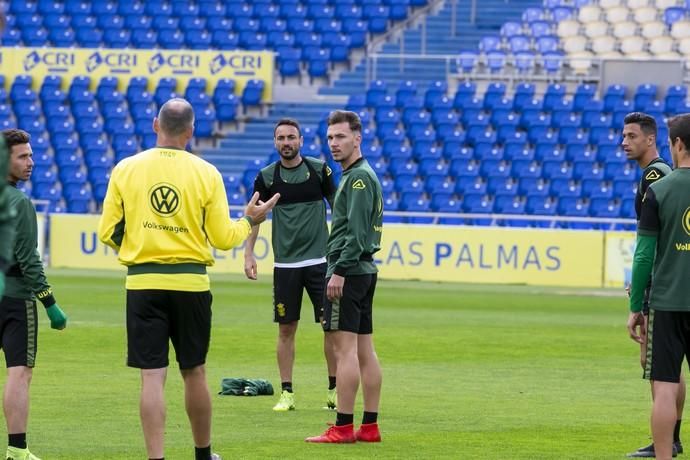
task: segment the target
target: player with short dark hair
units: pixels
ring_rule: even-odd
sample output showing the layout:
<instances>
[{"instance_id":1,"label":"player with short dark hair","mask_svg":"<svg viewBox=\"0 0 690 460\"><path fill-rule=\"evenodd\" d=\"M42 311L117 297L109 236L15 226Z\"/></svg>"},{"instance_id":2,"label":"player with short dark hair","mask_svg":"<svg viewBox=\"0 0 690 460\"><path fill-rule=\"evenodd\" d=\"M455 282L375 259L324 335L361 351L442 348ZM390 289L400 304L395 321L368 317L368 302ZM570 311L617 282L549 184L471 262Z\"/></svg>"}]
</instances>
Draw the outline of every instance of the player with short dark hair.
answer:
<instances>
[{"instance_id":1,"label":"player with short dark hair","mask_svg":"<svg viewBox=\"0 0 690 460\"><path fill-rule=\"evenodd\" d=\"M325 201L332 205L335 188L332 173L325 161L300 155L303 139L298 121L290 118L284 118L278 121L274 129L274 142L281 159L265 167L258 174L254 183L254 191L258 192L261 200L266 201L278 192L282 195L272 213L272 244L274 255L274 266L273 281L274 321L278 323L279 331L276 352L282 388L280 399L273 409L278 412L296 409L292 378L295 353L295 337L300 317L303 290L307 291L314 309L314 319L318 324L322 320L326 267L326 247L328 236ZM324 352L327 364L329 384L326 400L326 407L334 410L336 406L336 376L335 359L328 333L324 335ZM255 227L247 241L245 252L245 274L250 279L257 280L257 266L254 249L259 230Z\"/></svg>"},{"instance_id":2,"label":"player with short dark hair","mask_svg":"<svg viewBox=\"0 0 690 460\"><path fill-rule=\"evenodd\" d=\"M684 357L690 359L690 285L687 280L690 269L690 155L690 113L675 117L668 121L672 156L675 169L664 178L650 185L643 198L634 259L628 323L628 331L631 338L641 344L646 342L646 355L644 377L651 381L654 396L651 423L652 433L656 458L666 460L675 455L673 431L677 423L678 413L676 404ZM646 288L652 271L654 279L649 300L649 314L647 322L642 312Z\"/></svg>"},{"instance_id":3,"label":"player with short dark hair","mask_svg":"<svg viewBox=\"0 0 690 460\"><path fill-rule=\"evenodd\" d=\"M30 199L21 191L17 189L18 182L29 180L33 167L32 152L29 133L18 129L2 130L2 138L10 153L7 179L10 186L7 191L9 204L16 214L14 218L15 234L13 249L7 272L5 291L0 303L0 338L6 361L7 373L3 403L8 435L7 459L38 460L27 447L26 435L29 409L29 389L37 352L38 319L36 299L41 301L51 321L51 328L61 330L67 326L67 317L58 305L45 275L42 260L37 248L38 238L36 211Z\"/></svg>"},{"instance_id":4,"label":"player with short dark hair","mask_svg":"<svg viewBox=\"0 0 690 460\"><path fill-rule=\"evenodd\" d=\"M325 303L323 328L332 338L336 357L338 389L336 423L322 435L306 438L307 442L324 443L377 442L381 440L378 424L378 417L382 377L380 365L373 345L373 303L378 271L372 255L381 249L383 198L380 183L375 173L361 153L361 122L357 114L347 111L334 111L328 118L327 140L334 160L340 163L343 174L334 199L331 232L328 242L327 299ZM364 412L360 428L355 432L353 426L354 406L360 380L362 384Z\"/></svg>"},{"instance_id":5,"label":"player with short dark hair","mask_svg":"<svg viewBox=\"0 0 690 460\"><path fill-rule=\"evenodd\" d=\"M211 453L211 398L206 380L205 363L210 341L212 298L207 268L215 262L208 245L225 250L240 245L248 236L252 227L262 222L280 196L258 205L258 193L254 195L245 209L245 216L237 221L230 220L228 204L221 175L213 165L184 150L193 136L194 118L191 105L184 99L174 98L163 104L152 125L157 137L157 146L121 161L113 169L104 202L98 233L101 241L117 250L120 262L128 267L126 282L128 365L140 369L142 380L140 415L149 459L163 459L164 450L165 412L164 387L167 374L169 341L173 344L185 387L185 406L192 430L196 460L220 459L219 455Z\"/></svg>"},{"instance_id":6,"label":"player with short dark hair","mask_svg":"<svg viewBox=\"0 0 690 460\"><path fill-rule=\"evenodd\" d=\"M642 175L637 188L635 199L635 207L636 215L639 222L643 197L649 186L671 172L671 168L659 155L656 148L657 134L657 123L653 116L639 112L634 112L627 115L624 119L624 125L621 145L629 160L635 161L642 170ZM679 387L678 398L676 402L678 414L674 436L674 449L679 453L683 453L683 447L680 438L680 430L685 399L685 383L684 378L681 374L681 383ZM655 453L653 442L629 454L628 457L654 457ZM649 311L649 296L651 289L651 277L644 295L643 311L645 318ZM642 343L640 347L640 362L643 369L645 368L646 355L646 344ZM651 386L653 399L653 386Z\"/></svg>"},{"instance_id":7,"label":"player with short dark hair","mask_svg":"<svg viewBox=\"0 0 690 460\"><path fill-rule=\"evenodd\" d=\"M14 239L14 224L15 212L10 204L10 188L6 179L0 179L0 298L3 294L5 286L5 272L9 267L12 256L12 246ZM9 159L9 153L3 136L0 136L0 178L6 178L8 175Z\"/></svg>"}]
</instances>

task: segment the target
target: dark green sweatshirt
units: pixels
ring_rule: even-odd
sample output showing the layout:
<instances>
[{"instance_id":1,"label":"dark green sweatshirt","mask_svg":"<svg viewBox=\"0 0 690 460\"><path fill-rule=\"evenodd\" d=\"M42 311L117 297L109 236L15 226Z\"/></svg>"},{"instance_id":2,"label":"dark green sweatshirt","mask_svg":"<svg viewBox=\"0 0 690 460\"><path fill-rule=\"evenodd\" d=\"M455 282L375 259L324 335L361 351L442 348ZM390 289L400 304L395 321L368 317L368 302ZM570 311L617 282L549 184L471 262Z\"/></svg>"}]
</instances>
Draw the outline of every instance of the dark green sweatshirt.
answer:
<instances>
[{"instance_id":1,"label":"dark green sweatshirt","mask_svg":"<svg viewBox=\"0 0 690 460\"><path fill-rule=\"evenodd\" d=\"M16 188L16 184L10 184L15 186L6 187L10 204L14 208L16 215L13 222L15 228L14 251L7 274L5 296L27 300L35 297L39 299L46 308L56 303L50 286L47 282L41 258L37 246L37 222L35 209L29 198L22 192Z\"/></svg>"},{"instance_id":2,"label":"dark green sweatshirt","mask_svg":"<svg viewBox=\"0 0 690 460\"><path fill-rule=\"evenodd\" d=\"M382 231L382 219L383 203L381 186L376 175L365 159L361 158L344 171L334 199L331 230L328 242L328 277L335 273L341 276L377 273L378 270L373 260L373 254L380 250Z\"/></svg>"},{"instance_id":3,"label":"dark green sweatshirt","mask_svg":"<svg viewBox=\"0 0 690 460\"><path fill-rule=\"evenodd\" d=\"M6 148L4 138L0 135L0 271L5 271L8 267L12 258L12 243L14 239L14 221L15 215L14 210L10 204L9 193L10 188L6 179L8 175L8 170L9 154Z\"/></svg>"}]
</instances>

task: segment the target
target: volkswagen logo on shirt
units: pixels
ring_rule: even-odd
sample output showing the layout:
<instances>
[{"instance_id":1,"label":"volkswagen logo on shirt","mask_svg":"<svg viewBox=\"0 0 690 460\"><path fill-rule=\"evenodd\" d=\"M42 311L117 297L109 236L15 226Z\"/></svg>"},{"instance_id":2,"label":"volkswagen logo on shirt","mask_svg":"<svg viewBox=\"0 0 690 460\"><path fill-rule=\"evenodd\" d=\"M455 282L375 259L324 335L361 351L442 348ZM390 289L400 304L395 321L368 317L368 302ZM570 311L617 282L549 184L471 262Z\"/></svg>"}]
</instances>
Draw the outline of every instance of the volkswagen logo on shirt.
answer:
<instances>
[{"instance_id":1,"label":"volkswagen logo on shirt","mask_svg":"<svg viewBox=\"0 0 690 460\"><path fill-rule=\"evenodd\" d=\"M178 189L173 185L166 183L158 183L151 188L149 194L149 204L153 212L159 216L164 217L172 217L179 211L180 205L180 194Z\"/></svg>"}]
</instances>

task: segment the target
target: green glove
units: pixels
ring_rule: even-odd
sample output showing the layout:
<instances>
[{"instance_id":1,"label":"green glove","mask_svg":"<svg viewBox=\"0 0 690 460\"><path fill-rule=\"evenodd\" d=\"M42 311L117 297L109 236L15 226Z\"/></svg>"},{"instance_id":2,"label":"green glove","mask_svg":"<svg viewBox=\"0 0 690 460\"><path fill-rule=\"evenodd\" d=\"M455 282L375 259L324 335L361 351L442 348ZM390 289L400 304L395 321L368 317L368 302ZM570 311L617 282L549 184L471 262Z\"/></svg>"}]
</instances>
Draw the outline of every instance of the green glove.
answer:
<instances>
[{"instance_id":1,"label":"green glove","mask_svg":"<svg viewBox=\"0 0 690 460\"><path fill-rule=\"evenodd\" d=\"M59 330L66 328L67 324L67 316L60 308L57 303L56 303L51 306L46 308L47 315L50 319L51 323L51 328Z\"/></svg>"}]
</instances>

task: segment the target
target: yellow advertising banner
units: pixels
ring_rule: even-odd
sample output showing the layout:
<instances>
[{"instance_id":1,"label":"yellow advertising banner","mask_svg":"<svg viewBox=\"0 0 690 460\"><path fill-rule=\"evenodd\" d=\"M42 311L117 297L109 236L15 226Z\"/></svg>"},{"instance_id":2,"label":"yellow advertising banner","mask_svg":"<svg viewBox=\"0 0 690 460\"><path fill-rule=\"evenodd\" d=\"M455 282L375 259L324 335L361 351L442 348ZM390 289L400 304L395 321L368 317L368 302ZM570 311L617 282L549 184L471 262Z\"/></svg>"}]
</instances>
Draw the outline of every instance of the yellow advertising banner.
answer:
<instances>
[{"instance_id":1,"label":"yellow advertising banner","mask_svg":"<svg viewBox=\"0 0 690 460\"><path fill-rule=\"evenodd\" d=\"M631 283L633 258L636 244L636 232L607 232L605 242L605 272L604 287L624 287Z\"/></svg>"},{"instance_id":2,"label":"yellow advertising banner","mask_svg":"<svg viewBox=\"0 0 690 460\"><path fill-rule=\"evenodd\" d=\"M391 279L416 279L430 281L541 285L546 286L567 286L600 287L602 283L603 259L603 233L595 231L529 230L525 229L492 227L488 228L445 226L416 226L412 232L408 225L384 225L382 249L375 257L381 268L380 277Z\"/></svg>"},{"instance_id":3,"label":"yellow advertising banner","mask_svg":"<svg viewBox=\"0 0 690 460\"><path fill-rule=\"evenodd\" d=\"M446 226L416 226L412 232L409 226L389 224L384 226L382 249L374 256L383 279L413 279L437 281L565 286L601 287L603 278L604 233L597 231L532 230L501 228L481 228ZM50 244L51 266L56 267L89 268L117 268L118 264L115 252L97 240L98 215L53 214L51 218ZM260 273L270 273L273 262L270 221L261 226L255 250ZM211 272L243 273L243 246L229 251L213 251L216 263Z\"/></svg>"},{"instance_id":4,"label":"yellow advertising banner","mask_svg":"<svg viewBox=\"0 0 690 460\"><path fill-rule=\"evenodd\" d=\"M51 267L98 269L124 269L117 259L117 253L112 249L98 240L97 232L99 215L61 214L52 214L50 218L50 263ZM244 273L244 246L227 251L211 250L217 264L210 268L210 272L231 273ZM255 252L260 273L270 274L273 266L273 255L270 242L271 228L270 221L261 225L260 232L255 245Z\"/></svg>"},{"instance_id":5,"label":"yellow advertising banner","mask_svg":"<svg viewBox=\"0 0 690 460\"><path fill-rule=\"evenodd\" d=\"M0 48L0 64L9 84L16 75L25 74L33 76L34 90L39 89L44 77L49 74L63 76L63 83L66 89L74 77L81 75L91 77L92 90L95 90L101 78L107 76L118 77L119 90L124 92L131 78L136 77L148 77L150 91L154 90L159 80L165 76L177 79L176 93L183 94L189 80L196 77L205 78L208 83L209 93L215 87L218 80L226 78L236 80L236 94L240 95L249 79L260 79L266 83L262 99L266 102L271 101L274 64L273 52L267 51L251 51L235 50L229 51L161 50L96 49L49 48Z\"/></svg>"}]
</instances>

